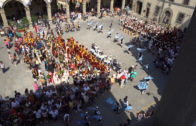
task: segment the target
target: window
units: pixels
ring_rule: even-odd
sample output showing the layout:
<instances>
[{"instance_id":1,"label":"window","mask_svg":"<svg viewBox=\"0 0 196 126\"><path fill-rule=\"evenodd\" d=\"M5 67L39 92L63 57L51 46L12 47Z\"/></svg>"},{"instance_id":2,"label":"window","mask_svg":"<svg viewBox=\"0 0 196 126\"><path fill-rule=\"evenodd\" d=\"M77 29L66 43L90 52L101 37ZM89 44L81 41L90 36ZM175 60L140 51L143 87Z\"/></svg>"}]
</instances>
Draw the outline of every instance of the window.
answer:
<instances>
[{"instance_id":1,"label":"window","mask_svg":"<svg viewBox=\"0 0 196 126\"><path fill-rule=\"evenodd\" d=\"M185 14L180 12L178 15L177 19L176 20L177 23L182 23L185 17Z\"/></svg>"},{"instance_id":2,"label":"window","mask_svg":"<svg viewBox=\"0 0 196 126\"><path fill-rule=\"evenodd\" d=\"M188 5L190 0L183 0L183 4Z\"/></svg>"},{"instance_id":3,"label":"window","mask_svg":"<svg viewBox=\"0 0 196 126\"><path fill-rule=\"evenodd\" d=\"M158 6L155 7L154 16L158 16L160 9L160 7Z\"/></svg>"}]
</instances>

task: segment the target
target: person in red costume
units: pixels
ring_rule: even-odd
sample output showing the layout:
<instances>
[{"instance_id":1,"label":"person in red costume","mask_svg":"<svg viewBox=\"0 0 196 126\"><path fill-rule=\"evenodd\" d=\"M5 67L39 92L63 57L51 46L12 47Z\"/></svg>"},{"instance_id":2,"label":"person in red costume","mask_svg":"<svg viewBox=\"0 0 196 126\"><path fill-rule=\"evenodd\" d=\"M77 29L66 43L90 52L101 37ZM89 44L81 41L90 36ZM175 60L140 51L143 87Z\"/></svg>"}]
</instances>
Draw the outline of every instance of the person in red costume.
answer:
<instances>
[{"instance_id":1,"label":"person in red costume","mask_svg":"<svg viewBox=\"0 0 196 126\"><path fill-rule=\"evenodd\" d=\"M36 33L39 33L40 28L39 27L36 23L34 27Z\"/></svg>"}]
</instances>

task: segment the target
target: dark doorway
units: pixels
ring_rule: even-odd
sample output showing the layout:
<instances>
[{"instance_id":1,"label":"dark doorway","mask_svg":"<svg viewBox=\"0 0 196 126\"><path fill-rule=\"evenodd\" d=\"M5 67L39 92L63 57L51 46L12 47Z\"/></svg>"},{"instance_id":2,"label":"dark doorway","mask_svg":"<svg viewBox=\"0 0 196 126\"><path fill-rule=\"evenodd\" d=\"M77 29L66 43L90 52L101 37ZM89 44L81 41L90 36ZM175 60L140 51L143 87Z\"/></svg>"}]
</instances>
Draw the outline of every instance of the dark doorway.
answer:
<instances>
[{"instance_id":1,"label":"dark doorway","mask_svg":"<svg viewBox=\"0 0 196 126\"><path fill-rule=\"evenodd\" d=\"M114 5L114 7L116 7L120 8L121 6L121 1L123 0L115 0Z\"/></svg>"},{"instance_id":2,"label":"dark doorway","mask_svg":"<svg viewBox=\"0 0 196 126\"><path fill-rule=\"evenodd\" d=\"M4 27L3 26L3 22L1 16L0 17L0 28Z\"/></svg>"},{"instance_id":3,"label":"dark doorway","mask_svg":"<svg viewBox=\"0 0 196 126\"><path fill-rule=\"evenodd\" d=\"M143 3L139 1L137 3L137 8L136 12L139 14L141 14L142 10Z\"/></svg>"},{"instance_id":4,"label":"dark doorway","mask_svg":"<svg viewBox=\"0 0 196 126\"><path fill-rule=\"evenodd\" d=\"M70 1L69 3L70 7L70 11L74 11L75 9L76 3L74 1Z\"/></svg>"},{"instance_id":5,"label":"dark doorway","mask_svg":"<svg viewBox=\"0 0 196 126\"><path fill-rule=\"evenodd\" d=\"M132 11L133 5L133 0L130 0L128 3L128 5Z\"/></svg>"},{"instance_id":6,"label":"dark doorway","mask_svg":"<svg viewBox=\"0 0 196 126\"><path fill-rule=\"evenodd\" d=\"M172 16L171 12L167 10L166 12L165 10L165 14L164 14L162 23L166 24L170 24L171 16Z\"/></svg>"},{"instance_id":7,"label":"dark doorway","mask_svg":"<svg viewBox=\"0 0 196 126\"><path fill-rule=\"evenodd\" d=\"M15 20L22 19L24 17L25 17L26 14L25 13L24 5L21 3L17 1L11 1L7 2L4 8L5 9L5 13L6 15L8 20L12 20L17 21Z\"/></svg>"},{"instance_id":8,"label":"dark doorway","mask_svg":"<svg viewBox=\"0 0 196 126\"><path fill-rule=\"evenodd\" d=\"M32 0L30 7L32 17L33 16L44 16L45 15L46 17L47 13L47 6L44 0Z\"/></svg>"},{"instance_id":9,"label":"dark doorway","mask_svg":"<svg viewBox=\"0 0 196 126\"><path fill-rule=\"evenodd\" d=\"M149 17L150 9L151 8L147 8L146 13L146 17Z\"/></svg>"},{"instance_id":10,"label":"dark doorway","mask_svg":"<svg viewBox=\"0 0 196 126\"><path fill-rule=\"evenodd\" d=\"M53 16L58 10L57 0L52 0L51 5L51 10Z\"/></svg>"}]
</instances>

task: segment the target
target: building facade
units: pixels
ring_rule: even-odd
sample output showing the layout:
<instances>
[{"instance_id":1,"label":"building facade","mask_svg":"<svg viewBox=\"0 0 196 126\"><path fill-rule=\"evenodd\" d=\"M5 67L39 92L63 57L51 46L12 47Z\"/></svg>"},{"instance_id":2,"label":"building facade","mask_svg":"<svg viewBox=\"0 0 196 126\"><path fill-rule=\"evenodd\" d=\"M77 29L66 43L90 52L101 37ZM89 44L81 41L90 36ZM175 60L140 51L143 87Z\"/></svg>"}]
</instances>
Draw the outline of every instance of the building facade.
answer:
<instances>
[{"instance_id":1,"label":"building facade","mask_svg":"<svg viewBox=\"0 0 196 126\"><path fill-rule=\"evenodd\" d=\"M141 16L146 18L147 19L153 20L163 24L165 24L182 29L183 30L187 28L189 24L196 5L196 0L124 0L125 2L125 6L129 6L133 13L134 12ZM123 3L123 0L112 0L114 1L114 7L121 7ZM104 5L109 3L111 0L104 0Z\"/></svg>"},{"instance_id":2,"label":"building facade","mask_svg":"<svg viewBox=\"0 0 196 126\"><path fill-rule=\"evenodd\" d=\"M138 14L149 19L155 20L161 23L170 25L174 27L174 26L183 30L183 29L187 28L189 24L196 5L196 0L133 0L133 6L132 10Z\"/></svg>"},{"instance_id":3,"label":"building facade","mask_svg":"<svg viewBox=\"0 0 196 126\"><path fill-rule=\"evenodd\" d=\"M57 5L59 5L59 4L65 8L66 8L66 15L69 19L70 11L70 3L75 3L76 7L79 6L79 7L83 14L85 14L88 9L89 11L89 7L97 10L97 15L101 14L100 13L100 9L103 8L110 8L110 11L113 11L115 7L117 7L123 9L128 5L131 10L131 11L136 13L141 16L146 18L152 20L168 25L179 28L183 30L187 28L189 24L191 18L196 5L196 0L0 0L0 12L1 16L0 20L2 20L4 26L6 27L8 26L7 19L13 18L13 15L18 17L22 16L26 16L31 25L32 20L31 22L32 17L31 16L42 14L44 14L48 16L48 18L49 22L52 18L52 15L55 11Z\"/></svg>"},{"instance_id":4,"label":"building facade","mask_svg":"<svg viewBox=\"0 0 196 126\"><path fill-rule=\"evenodd\" d=\"M18 21L17 20L17 19L21 19L25 17L26 21L27 20L29 28L32 28L32 20L33 16L37 16L45 14L47 15L48 22L52 20L52 14L57 7L56 0L0 0L0 19L2 22L4 27L8 27L9 25L8 20Z\"/></svg>"}]
</instances>

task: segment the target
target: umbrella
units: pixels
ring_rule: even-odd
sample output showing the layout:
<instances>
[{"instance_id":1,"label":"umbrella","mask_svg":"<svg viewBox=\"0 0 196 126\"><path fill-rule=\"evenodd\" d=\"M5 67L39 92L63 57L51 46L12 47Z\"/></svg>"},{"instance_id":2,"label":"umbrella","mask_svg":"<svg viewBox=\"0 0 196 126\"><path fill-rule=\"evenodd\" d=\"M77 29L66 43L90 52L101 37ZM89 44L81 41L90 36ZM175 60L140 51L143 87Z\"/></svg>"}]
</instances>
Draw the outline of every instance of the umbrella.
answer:
<instances>
[{"instance_id":1,"label":"umbrella","mask_svg":"<svg viewBox=\"0 0 196 126\"><path fill-rule=\"evenodd\" d=\"M81 113L80 116L81 117L85 117L86 114L85 113Z\"/></svg>"},{"instance_id":2,"label":"umbrella","mask_svg":"<svg viewBox=\"0 0 196 126\"><path fill-rule=\"evenodd\" d=\"M126 79L125 75L123 75L119 78L123 79Z\"/></svg>"},{"instance_id":3,"label":"umbrella","mask_svg":"<svg viewBox=\"0 0 196 126\"><path fill-rule=\"evenodd\" d=\"M81 120L77 122L77 125L83 125L87 122L85 120Z\"/></svg>"},{"instance_id":4,"label":"umbrella","mask_svg":"<svg viewBox=\"0 0 196 126\"><path fill-rule=\"evenodd\" d=\"M146 49L141 48L137 48L137 51L142 52L146 51Z\"/></svg>"},{"instance_id":5,"label":"umbrella","mask_svg":"<svg viewBox=\"0 0 196 126\"><path fill-rule=\"evenodd\" d=\"M148 69L149 69L149 64L144 65L145 68Z\"/></svg>"},{"instance_id":6,"label":"umbrella","mask_svg":"<svg viewBox=\"0 0 196 126\"><path fill-rule=\"evenodd\" d=\"M150 80L155 79L153 77L149 76L143 78L146 80Z\"/></svg>"},{"instance_id":7,"label":"umbrella","mask_svg":"<svg viewBox=\"0 0 196 126\"><path fill-rule=\"evenodd\" d=\"M130 74L130 78L135 78L137 74L137 72L131 72Z\"/></svg>"},{"instance_id":8,"label":"umbrella","mask_svg":"<svg viewBox=\"0 0 196 126\"><path fill-rule=\"evenodd\" d=\"M143 60L143 56L139 57L138 61L142 61Z\"/></svg>"},{"instance_id":9,"label":"umbrella","mask_svg":"<svg viewBox=\"0 0 196 126\"><path fill-rule=\"evenodd\" d=\"M87 109L93 111L97 109L94 107L88 107Z\"/></svg>"},{"instance_id":10,"label":"umbrella","mask_svg":"<svg viewBox=\"0 0 196 126\"><path fill-rule=\"evenodd\" d=\"M106 99L106 103L110 104L114 104L115 102L114 101L111 97Z\"/></svg>"},{"instance_id":11,"label":"umbrella","mask_svg":"<svg viewBox=\"0 0 196 126\"><path fill-rule=\"evenodd\" d=\"M128 49L134 47L134 45L128 45Z\"/></svg>"},{"instance_id":12,"label":"umbrella","mask_svg":"<svg viewBox=\"0 0 196 126\"><path fill-rule=\"evenodd\" d=\"M146 90L148 88L148 84L144 81L143 82L139 82L139 84L137 86L139 90Z\"/></svg>"},{"instance_id":13,"label":"umbrella","mask_svg":"<svg viewBox=\"0 0 196 126\"><path fill-rule=\"evenodd\" d=\"M90 117L97 120L102 120L102 116L100 115L94 115Z\"/></svg>"},{"instance_id":14,"label":"umbrella","mask_svg":"<svg viewBox=\"0 0 196 126\"><path fill-rule=\"evenodd\" d=\"M132 106L128 106L123 110L127 111L132 110Z\"/></svg>"}]
</instances>

